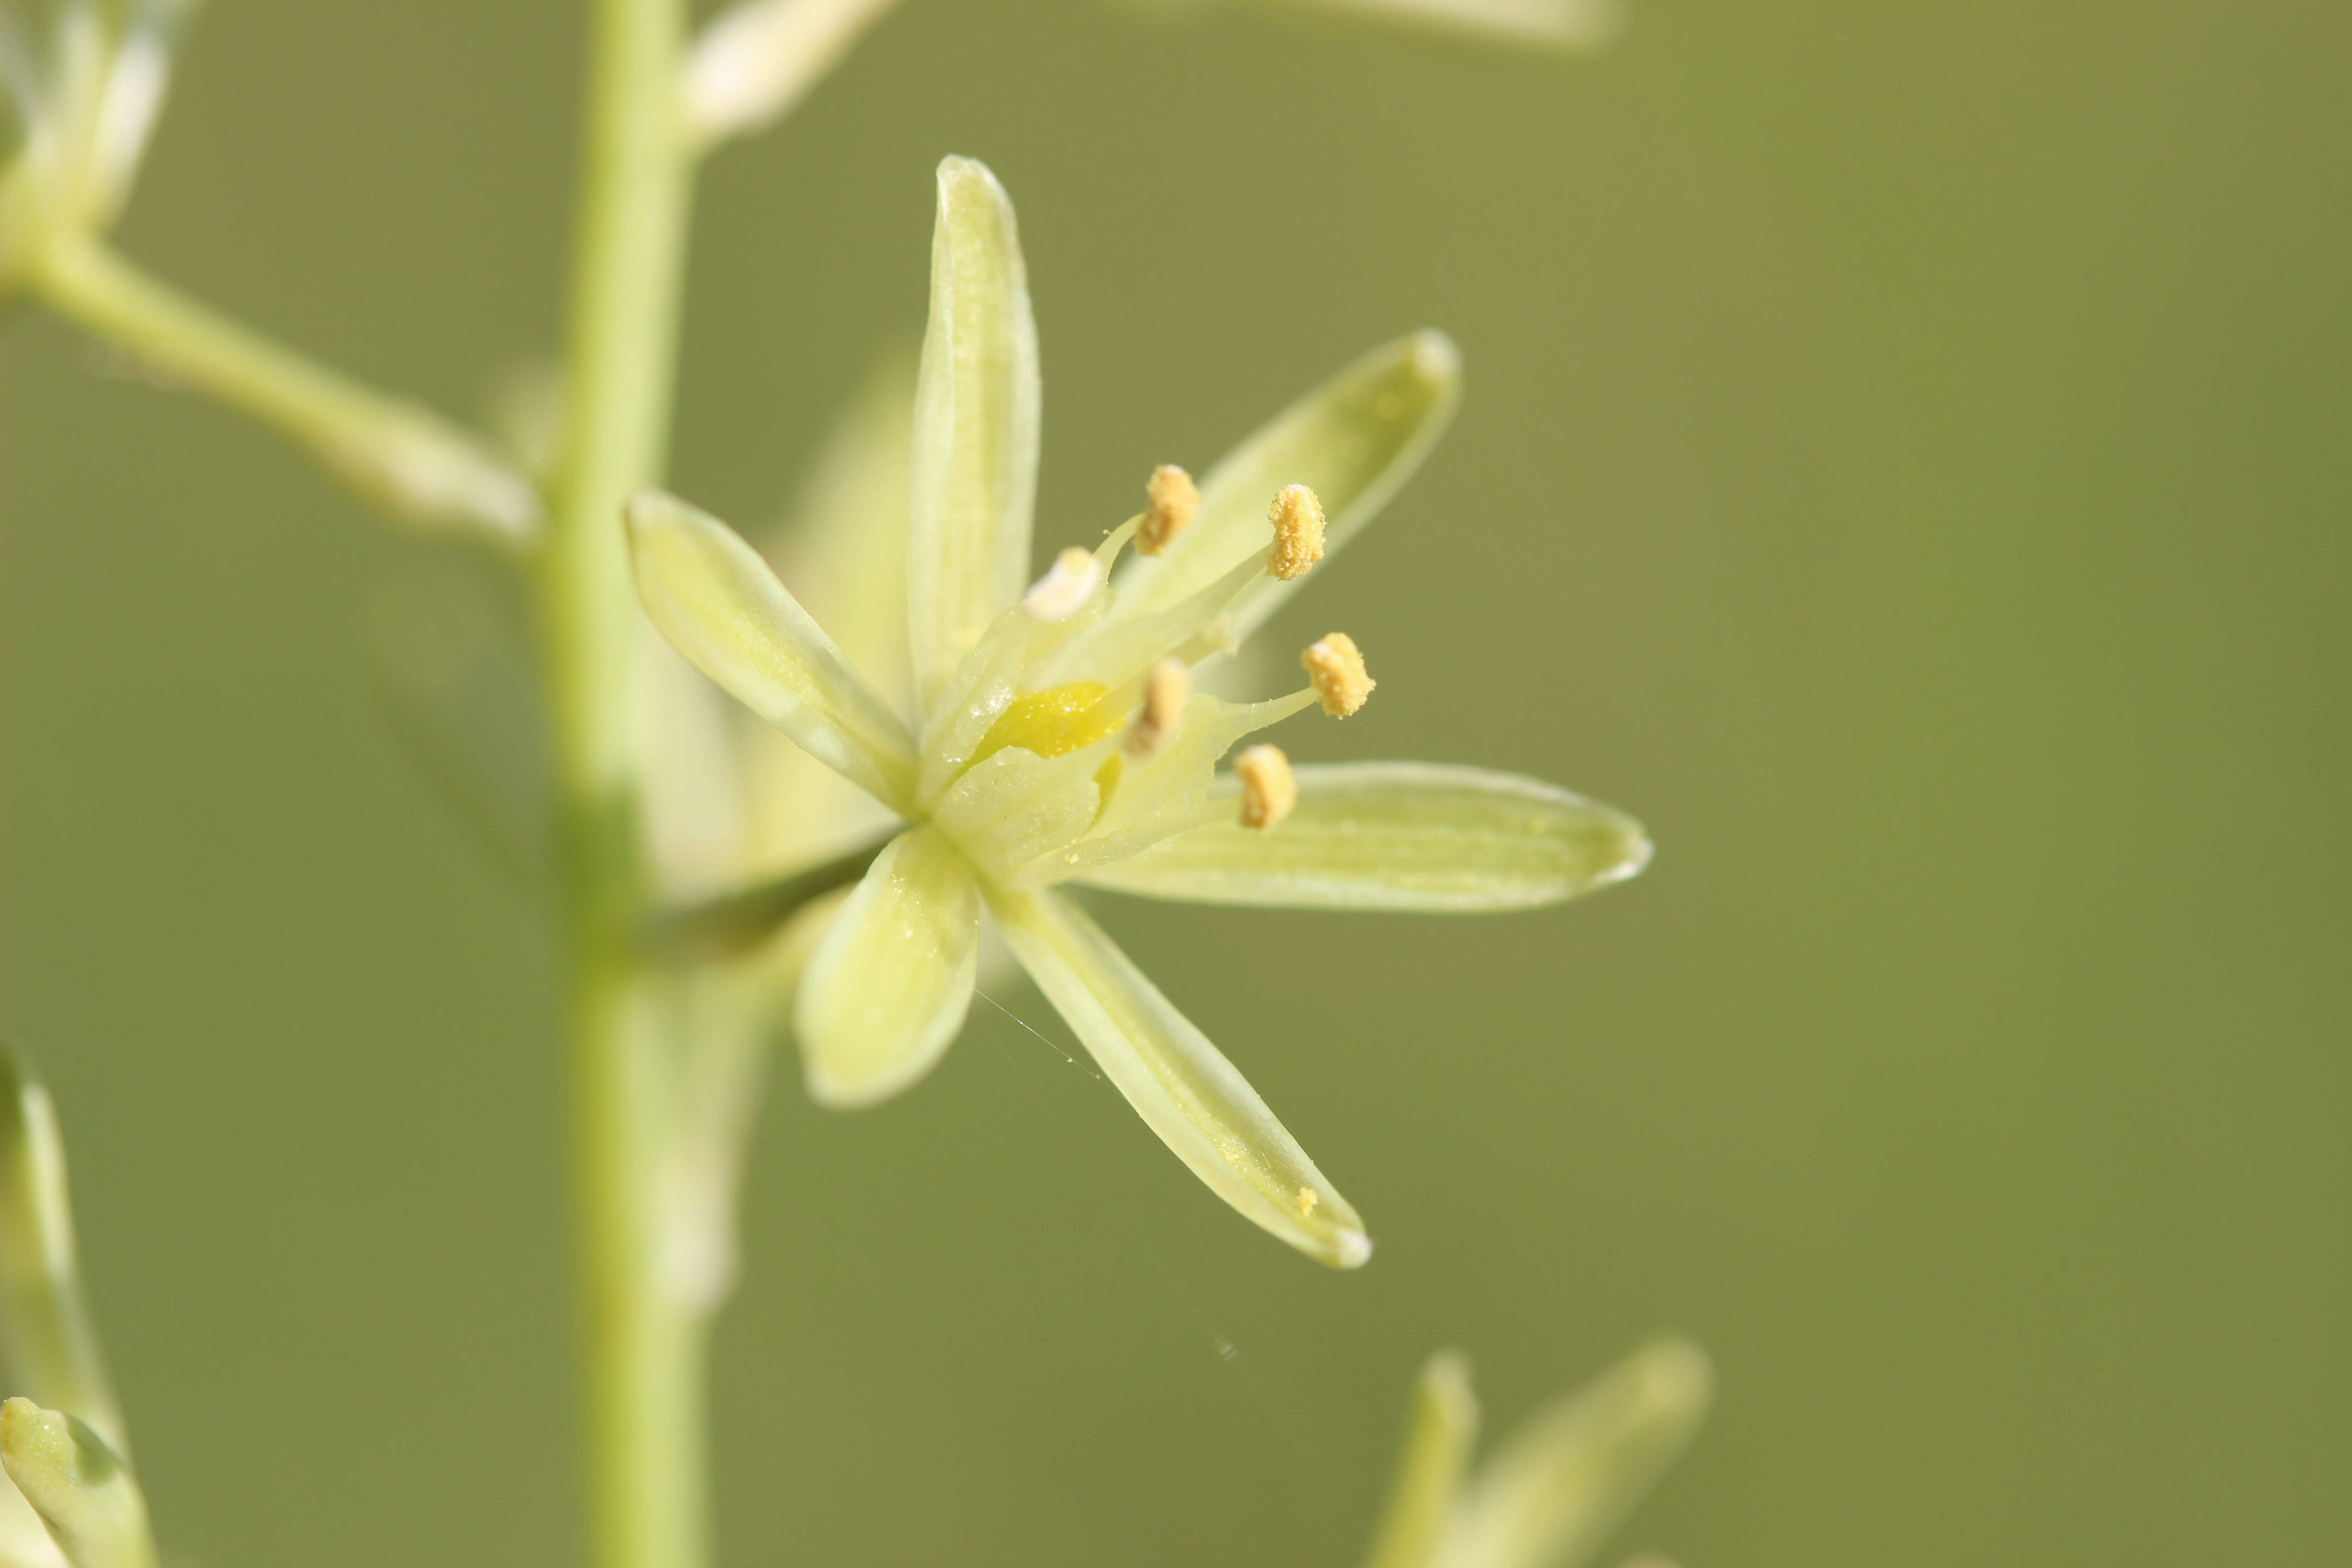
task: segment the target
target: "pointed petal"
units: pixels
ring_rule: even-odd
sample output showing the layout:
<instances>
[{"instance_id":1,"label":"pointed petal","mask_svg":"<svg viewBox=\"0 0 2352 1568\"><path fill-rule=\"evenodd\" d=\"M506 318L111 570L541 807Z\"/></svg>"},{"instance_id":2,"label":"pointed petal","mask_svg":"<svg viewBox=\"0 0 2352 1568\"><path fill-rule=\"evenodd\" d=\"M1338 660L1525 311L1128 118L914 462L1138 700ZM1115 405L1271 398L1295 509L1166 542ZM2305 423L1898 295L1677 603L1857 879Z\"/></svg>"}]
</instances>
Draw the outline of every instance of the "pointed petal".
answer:
<instances>
[{"instance_id":1,"label":"pointed petal","mask_svg":"<svg viewBox=\"0 0 2352 1568\"><path fill-rule=\"evenodd\" d=\"M898 0L741 0L708 23L695 38L683 65L680 88L688 133L700 149L761 129L785 115L837 65L864 33L891 9Z\"/></svg>"},{"instance_id":2,"label":"pointed petal","mask_svg":"<svg viewBox=\"0 0 2352 1568\"><path fill-rule=\"evenodd\" d=\"M1469 1464L1478 1426L1478 1406L1471 1387L1468 1362L1458 1351L1437 1352L1423 1367L1417 1382L1405 1442L1367 1568L1431 1568Z\"/></svg>"},{"instance_id":3,"label":"pointed petal","mask_svg":"<svg viewBox=\"0 0 2352 1568\"><path fill-rule=\"evenodd\" d=\"M796 491L787 519L774 530L748 536L853 663L902 716L912 715L914 696L908 661L906 559L914 397L918 369L914 345L908 342L877 357L858 390L828 428Z\"/></svg>"},{"instance_id":4,"label":"pointed petal","mask_svg":"<svg viewBox=\"0 0 2352 1568\"><path fill-rule=\"evenodd\" d=\"M10 1387L76 1414L121 1447L125 1441L121 1417L84 1297L68 1199L64 1150L52 1103L12 1050L0 1046L0 1346Z\"/></svg>"},{"instance_id":5,"label":"pointed petal","mask_svg":"<svg viewBox=\"0 0 2352 1568\"><path fill-rule=\"evenodd\" d=\"M1302 482L1316 491L1327 513L1326 557L1364 527L1417 468L1450 421L1459 398L1460 353L1444 334L1426 330L1375 349L1292 405L1219 461L1202 483L1195 522L1163 558L1136 557L1120 578L1122 615L1167 609L1255 552L1263 554L1270 541L1268 505L1285 485ZM1245 591L1233 612L1238 632L1244 636L1274 611L1297 584L1266 576Z\"/></svg>"},{"instance_id":6,"label":"pointed petal","mask_svg":"<svg viewBox=\"0 0 2352 1568\"><path fill-rule=\"evenodd\" d=\"M885 847L820 944L802 978L795 1019L810 1093L821 1103L841 1109L875 1103L908 1087L933 1066L961 1028L974 987L980 906L977 884L969 862L936 828L908 831Z\"/></svg>"},{"instance_id":7,"label":"pointed petal","mask_svg":"<svg viewBox=\"0 0 2352 1568\"><path fill-rule=\"evenodd\" d=\"M1365 763L1297 767L1298 805L1276 831L1247 831L1227 815L1195 826L1129 858L1084 873L1089 883L1139 896L1199 902L1283 907L1473 913L1553 904L1628 879L1647 865L1651 846L1640 824L1607 807L1538 780L1474 768L1415 763ZM1237 795L1233 780L1223 779L1218 794Z\"/></svg>"},{"instance_id":8,"label":"pointed petal","mask_svg":"<svg viewBox=\"0 0 2352 1568\"><path fill-rule=\"evenodd\" d=\"M46 1409L20 1395L0 1404L0 1467L32 1505L71 1568L154 1568L157 1561L142 1495L125 1463L93 1429L72 1415Z\"/></svg>"},{"instance_id":9,"label":"pointed petal","mask_svg":"<svg viewBox=\"0 0 2352 1568\"><path fill-rule=\"evenodd\" d=\"M1036 339L1013 206L992 173L976 161L950 156L939 166L930 306L916 400L908 581L911 648L921 710L927 713L961 656L976 643L999 612L1019 597L1027 580L1039 430L1040 392Z\"/></svg>"},{"instance_id":10,"label":"pointed petal","mask_svg":"<svg viewBox=\"0 0 2352 1568\"><path fill-rule=\"evenodd\" d=\"M667 494L644 491L627 504L627 521L639 596L656 626L688 660L814 756L898 810L910 799L914 764L907 729L745 542L720 521Z\"/></svg>"},{"instance_id":11,"label":"pointed petal","mask_svg":"<svg viewBox=\"0 0 2352 1568\"><path fill-rule=\"evenodd\" d=\"M883 357L824 439L784 527L753 540L782 580L796 585L796 597L835 640L847 660L903 718L913 711L913 689L907 665L905 549L915 356L910 345ZM780 873L824 859L889 827L891 813L765 725L744 726L744 795L752 861L761 873Z\"/></svg>"},{"instance_id":12,"label":"pointed petal","mask_svg":"<svg viewBox=\"0 0 2352 1568\"><path fill-rule=\"evenodd\" d=\"M1254 1223L1321 1262L1339 1268L1355 1268L1370 1258L1370 1244L1360 1219L1229 1061L1176 1009L1081 910L1056 892L1018 893L991 886L986 897L1015 955L1142 1119L1210 1188Z\"/></svg>"},{"instance_id":13,"label":"pointed petal","mask_svg":"<svg viewBox=\"0 0 2352 1568\"><path fill-rule=\"evenodd\" d=\"M1440 1568L1575 1568L1588 1560L1693 1437L1709 1400L1713 1377L1706 1357L1696 1346L1669 1339L1640 1349L1583 1390L1539 1412L1511 1436L1484 1468L1457 1510L1437 1559Z\"/></svg>"}]
</instances>

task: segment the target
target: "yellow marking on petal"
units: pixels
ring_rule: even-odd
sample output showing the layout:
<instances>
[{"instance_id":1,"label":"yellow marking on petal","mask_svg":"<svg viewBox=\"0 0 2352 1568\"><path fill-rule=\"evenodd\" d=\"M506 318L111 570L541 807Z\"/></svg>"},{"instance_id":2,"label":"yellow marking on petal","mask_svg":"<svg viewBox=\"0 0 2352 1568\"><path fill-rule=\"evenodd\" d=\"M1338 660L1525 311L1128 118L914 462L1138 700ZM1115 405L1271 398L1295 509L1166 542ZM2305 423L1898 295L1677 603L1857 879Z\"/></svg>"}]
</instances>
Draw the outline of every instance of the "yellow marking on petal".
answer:
<instances>
[{"instance_id":1,"label":"yellow marking on petal","mask_svg":"<svg viewBox=\"0 0 2352 1568\"><path fill-rule=\"evenodd\" d=\"M1287 816L1297 804L1297 784L1286 754L1278 747L1262 743L1246 748L1236 759L1235 769L1243 788L1240 823L1244 827L1262 832L1270 831Z\"/></svg>"},{"instance_id":2,"label":"yellow marking on petal","mask_svg":"<svg viewBox=\"0 0 2352 1568\"><path fill-rule=\"evenodd\" d=\"M1316 493L1306 485L1294 483L1284 487L1275 497L1268 517L1275 530L1275 541L1267 561L1268 572L1286 582L1301 576L1322 558L1325 549L1325 512Z\"/></svg>"},{"instance_id":3,"label":"yellow marking on petal","mask_svg":"<svg viewBox=\"0 0 2352 1568\"><path fill-rule=\"evenodd\" d=\"M1300 658L1326 714L1343 719L1360 710L1377 684L1369 675L1361 650L1345 633L1332 632L1308 646Z\"/></svg>"},{"instance_id":4,"label":"yellow marking on petal","mask_svg":"<svg viewBox=\"0 0 2352 1568\"><path fill-rule=\"evenodd\" d=\"M1199 507L1199 491L1191 475L1181 467L1171 464L1156 467L1146 484L1148 509L1139 526L1136 541L1139 553L1149 556L1160 556L1192 523Z\"/></svg>"},{"instance_id":5,"label":"yellow marking on petal","mask_svg":"<svg viewBox=\"0 0 2352 1568\"><path fill-rule=\"evenodd\" d=\"M1189 673L1182 660L1171 658L1158 660L1146 674L1141 704L1133 721L1124 748L1129 754L1139 758L1150 756L1162 748L1174 733L1191 693Z\"/></svg>"},{"instance_id":6,"label":"yellow marking on petal","mask_svg":"<svg viewBox=\"0 0 2352 1568\"><path fill-rule=\"evenodd\" d=\"M1061 552L1051 567L1025 592L1022 603L1024 612L1034 618L1045 621L1065 621L1083 608L1102 580L1103 567L1093 552L1073 545Z\"/></svg>"},{"instance_id":7,"label":"yellow marking on petal","mask_svg":"<svg viewBox=\"0 0 2352 1568\"><path fill-rule=\"evenodd\" d=\"M1076 681L1021 695L1011 701L998 716L975 750L967 767L974 765L1008 748L1022 748L1046 758L1062 755L1103 739L1118 730L1118 716L1100 707L1108 689L1096 681Z\"/></svg>"},{"instance_id":8,"label":"yellow marking on petal","mask_svg":"<svg viewBox=\"0 0 2352 1568\"><path fill-rule=\"evenodd\" d=\"M1107 808L1123 772L1123 757L1115 752L1097 770L1094 777L1099 803L1097 817L1102 808Z\"/></svg>"},{"instance_id":9,"label":"yellow marking on petal","mask_svg":"<svg viewBox=\"0 0 2352 1568\"><path fill-rule=\"evenodd\" d=\"M1303 1186L1298 1188L1297 1201L1299 1211L1302 1216L1311 1215L1319 1202L1318 1194L1310 1187Z\"/></svg>"}]
</instances>

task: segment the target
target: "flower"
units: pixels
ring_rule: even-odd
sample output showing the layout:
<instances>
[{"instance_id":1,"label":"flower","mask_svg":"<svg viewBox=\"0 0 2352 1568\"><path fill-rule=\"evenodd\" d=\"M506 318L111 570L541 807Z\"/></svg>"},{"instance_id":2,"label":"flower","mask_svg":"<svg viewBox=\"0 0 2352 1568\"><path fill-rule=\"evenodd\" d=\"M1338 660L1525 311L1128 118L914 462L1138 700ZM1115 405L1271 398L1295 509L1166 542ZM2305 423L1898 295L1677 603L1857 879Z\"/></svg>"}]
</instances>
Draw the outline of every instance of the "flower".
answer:
<instances>
[{"instance_id":1,"label":"flower","mask_svg":"<svg viewBox=\"0 0 2352 1568\"><path fill-rule=\"evenodd\" d=\"M1471 1464L1479 1419L1466 1361L1458 1352L1441 1351L1425 1364L1417 1384L1406 1442L1369 1561L1370 1568L1574 1568L1588 1562L1694 1437L1711 1397L1713 1376L1706 1353L1688 1342L1668 1338L1643 1345L1588 1384L1537 1410L1474 1473Z\"/></svg>"},{"instance_id":2,"label":"flower","mask_svg":"<svg viewBox=\"0 0 2352 1568\"><path fill-rule=\"evenodd\" d=\"M21 273L39 248L60 234L100 232L118 216L164 99L173 35L186 6L183 0L65 0L47 27L28 35L16 4L0 9L0 120L9 144L0 179L0 287Z\"/></svg>"},{"instance_id":3,"label":"flower","mask_svg":"<svg viewBox=\"0 0 2352 1568\"><path fill-rule=\"evenodd\" d=\"M1146 1123L1219 1195L1266 1230L1329 1265L1352 1268L1371 1251L1361 1220L1226 1058L1139 970L1063 889L1075 882L1169 900L1297 907L1465 911L1548 904L1634 875L1650 852L1638 824L1561 789L1513 775L1423 763L1291 767L1277 747L1253 745L1235 776L1218 778L1214 764L1242 739L1310 707L1355 713L1373 689L1361 650L1344 633L1327 634L1305 653L1309 683L1285 697L1235 703L1192 689L1190 670L1235 650L1402 482L1443 429L1457 396L1458 355L1444 336L1423 332L1375 350L1295 405L1193 484L1165 467L1148 482L1146 509L1092 549L1066 548L1040 578L1028 580L1039 403L1036 343L1012 205L983 165L952 157L940 165L930 316L916 391L905 566L911 682L920 722L910 727L735 531L673 496L645 492L626 509L634 570L648 618L685 658L799 746L874 797L901 826L844 905L802 973L793 1018L812 1094L835 1107L872 1103L904 1089L931 1067L961 1030L973 994L983 914Z\"/></svg>"}]
</instances>

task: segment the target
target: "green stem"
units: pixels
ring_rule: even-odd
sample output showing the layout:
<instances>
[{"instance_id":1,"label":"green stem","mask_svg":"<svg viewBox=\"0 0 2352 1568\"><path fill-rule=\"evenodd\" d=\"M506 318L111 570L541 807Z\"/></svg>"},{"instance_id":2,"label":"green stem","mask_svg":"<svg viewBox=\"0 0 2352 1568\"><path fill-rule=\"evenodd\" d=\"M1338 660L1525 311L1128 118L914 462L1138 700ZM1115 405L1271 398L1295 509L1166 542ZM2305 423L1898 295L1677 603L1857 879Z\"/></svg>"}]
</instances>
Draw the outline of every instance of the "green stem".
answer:
<instances>
[{"instance_id":1,"label":"green stem","mask_svg":"<svg viewBox=\"0 0 2352 1568\"><path fill-rule=\"evenodd\" d=\"M417 404L376 391L293 351L154 279L93 237L68 234L47 245L30 271L29 283L51 307L174 378L234 405L305 445L329 468L376 500L406 516L476 527L508 544L520 543L537 528L541 504L530 484L472 435Z\"/></svg>"},{"instance_id":2,"label":"green stem","mask_svg":"<svg viewBox=\"0 0 2352 1568\"><path fill-rule=\"evenodd\" d=\"M562 870L568 921L567 1048L574 1210L580 1279L589 1551L593 1568L698 1568L705 1555L702 1413L705 1314L662 1287L656 1209L674 1073L634 944L642 917L629 694L639 624L622 535L621 505L629 493L659 479L667 445L690 178L676 87L687 16L684 0L592 0L591 60L567 344L568 404L538 589L560 807Z\"/></svg>"}]
</instances>

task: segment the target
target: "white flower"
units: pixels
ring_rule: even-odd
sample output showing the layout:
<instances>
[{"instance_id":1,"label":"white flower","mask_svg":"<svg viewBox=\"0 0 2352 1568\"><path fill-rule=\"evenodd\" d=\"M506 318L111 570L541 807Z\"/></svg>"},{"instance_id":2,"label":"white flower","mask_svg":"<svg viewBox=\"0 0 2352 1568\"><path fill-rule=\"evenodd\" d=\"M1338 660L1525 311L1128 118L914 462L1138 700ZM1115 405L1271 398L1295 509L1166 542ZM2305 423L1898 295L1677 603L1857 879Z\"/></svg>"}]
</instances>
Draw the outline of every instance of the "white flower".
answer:
<instances>
[{"instance_id":1,"label":"white flower","mask_svg":"<svg viewBox=\"0 0 2352 1568\"><path fill-rule=\"evenodd\" d=\"M636 497L627 516L639 593L653 622L682 656L804 750L877 800L903 825L846 901L802 976L794 1018L812 1093L837 1107L873 1102L903 1089L928 1070L961 1030L972 996L983 913L1142 1118L1210 1187L1262 1227L1330 1265L1360 1265L1371 1248L1360 1220L1238 1073L1060 888L1076 881L1151 897L1291 907L1476 911L1549 903L1633 875L1649 855L1640 826L1620 815L1532 780L1446 765L1373 763L1291 768L1273 746L1255 746L1241 777L1217 778L1215 763L1242 738L1310 707L1353 713L1373 686L1354 641L1335 632L1307 651L1307 686L1265 702L1233 703L1192 689L1183 671L1234 649L1389 499L1439 435L1455 402L1459 360L1444 337L1426 332L1378 349L1297 403L1192 485L1171 469L1153 475L1146 510L1092 550L1066 549L1041 580L1027 580L1040 404L1035 340L1012 206L984 166L954 157L940 165L930 318L917 388L906 561L911 681L921 722L910 728L743 541L719 521L664 494ZM1138 536L1158 553L1118 561Z\"/></svg>"},{"instance_id":2,"label":"white flower","mask_svg":"<svg viewBox=\"0 0 2352 1568\"><path fill-rule=\"evenodd\" d=\"M100 232L113 221L126 197L165 95L173 33L186 6L181 0L63 0L45 26L32 25L23 0L0 0L0 113L8 139L5 169L0 169L0 286L21 271L36 250L60 234Z\"/></svg>"}]
</instances>

